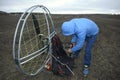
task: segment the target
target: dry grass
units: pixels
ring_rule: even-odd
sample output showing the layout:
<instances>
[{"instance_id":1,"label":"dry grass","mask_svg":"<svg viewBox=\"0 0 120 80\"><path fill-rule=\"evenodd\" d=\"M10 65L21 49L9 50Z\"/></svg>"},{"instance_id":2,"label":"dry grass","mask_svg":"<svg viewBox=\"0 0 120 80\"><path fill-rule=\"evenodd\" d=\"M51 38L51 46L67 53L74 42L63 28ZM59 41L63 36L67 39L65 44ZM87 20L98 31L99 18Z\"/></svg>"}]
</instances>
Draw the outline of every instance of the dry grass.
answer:
<instances>
[{"instance_id":1,"label":"dry grass","mask_svg":"<svg viewBox=\"0 0 120 80\"><path fill-rule=\"evenodd\" d=\"M38 75L32 77L19 73L19 72L16 67L14 61L12 57L12 44L14 32L19 16L11 15L0 15L1 19L0 20L0 40L1 44L0 49L0 80L40 80L119 80L120 78L120 41L119 33L120 35L120 15L52 15L56 30L62 41L70 40L70 37L68 38L62 36L60 28L62 23L63 22L70 19L77 17L86 17L91 19L95 21L98 25L100 29L100 32L95 45L94 45L92 57L92 63L90 69L90 73L88 77L87 78L83 78L82 71L82 66L84 58L84 47L80 54L78 59L76 62L76 63L78 67L75 70L74 68L75 76L63 77L56 76L49 72L45 72L47 71L38 74ZM32 64L29 66L33 66ZM36 42L35 44L37 44Z\"/></svg>"}]
</instances>

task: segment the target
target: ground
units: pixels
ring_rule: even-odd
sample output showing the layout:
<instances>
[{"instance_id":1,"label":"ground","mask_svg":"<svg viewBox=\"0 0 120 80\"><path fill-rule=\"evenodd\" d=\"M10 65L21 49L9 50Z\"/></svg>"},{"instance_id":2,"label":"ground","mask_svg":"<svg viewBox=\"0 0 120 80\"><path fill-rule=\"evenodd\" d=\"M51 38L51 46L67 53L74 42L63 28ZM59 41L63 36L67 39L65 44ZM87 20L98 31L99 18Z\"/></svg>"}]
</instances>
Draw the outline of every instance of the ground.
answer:
<instances>
[{"instance_id":1,"label":"ground","mask_svg":"<svg viewBox=\"0 0 120 80\"><path fill-rule=\"evenodd\" d=\"M60 29L62 22L77 17L77 18L84 17L89 18L95 21L98 25L100 29L99 36L98 34L97 40L93 48L92 61L91 60L90 72L89 76L85 78L82 75L82 68L84 53L84 47L79 56L79 57L76 62L77 66L78 67L74 69L75 74L74 76L64 77L60 77L56 76L49 72L42 72L35 76L28 76L20 73L16 67L12 55L12 46L14 33L17 23L19 19L20 15L10 14L0 14L0 54L0 80L119 80L120 78L120 35L119 37L120 31L120 15L94 15L71 15L52 15L53 20L55 25L55 28L58 34L62 41L66 41L68 39L61 35L61 31ZM47 74L47 78L46 76Z\"/></svg>"}]
</instances>

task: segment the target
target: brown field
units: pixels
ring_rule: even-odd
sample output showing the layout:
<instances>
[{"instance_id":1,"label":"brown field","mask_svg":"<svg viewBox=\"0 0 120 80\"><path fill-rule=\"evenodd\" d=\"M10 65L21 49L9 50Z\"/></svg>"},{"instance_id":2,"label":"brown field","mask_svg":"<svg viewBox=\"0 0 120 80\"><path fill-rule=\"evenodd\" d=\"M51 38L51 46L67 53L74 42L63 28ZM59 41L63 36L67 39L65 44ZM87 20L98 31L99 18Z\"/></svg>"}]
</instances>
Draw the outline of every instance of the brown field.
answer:
<instances>
[{"instance_id":1,"label":"brown field","mask_svg":"<svg viewBox=\"0 0 120 80\"><path fill-rule=\"evenodd\" d=\"M55 25L56 30L62 41L64 41L67 39L61 35L60 27L61 27L62 22L65 22L63 21L68 20L77 17L77 18L84 17L89 18L95 21L98 25L100 29L100 33L99 34L95 45L94 45L92 57L92 63L90 69L90 73L88 77L84 78L82 74L82 66L84 53L84 49L82 50L76 63L78 67L74 69L75 75L73 76L66 77L62 77L56 76L49 72L42 72L35 76L29 76L21 74L17 69L13 59L12 56L12 46L14 33L16 26L17 23L19 19L20 15L8 14L0 14L0 80L120 80L120 15L82 15L52 15L53 20Z\"/></svg>"}]
</instances>

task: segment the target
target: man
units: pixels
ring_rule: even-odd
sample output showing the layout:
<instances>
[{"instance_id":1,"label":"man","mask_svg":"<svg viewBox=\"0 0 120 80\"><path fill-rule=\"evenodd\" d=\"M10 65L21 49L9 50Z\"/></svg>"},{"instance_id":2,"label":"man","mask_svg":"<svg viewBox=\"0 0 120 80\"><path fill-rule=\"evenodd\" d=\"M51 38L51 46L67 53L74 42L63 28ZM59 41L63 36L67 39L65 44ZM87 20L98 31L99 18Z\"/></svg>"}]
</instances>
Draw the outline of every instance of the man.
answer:
<instances>
[{"instance_id":1,"label":"man","mask_svg":"<svg viewBox=\"0 0 120 80\"><path fill-rule=\"evenodd\" d=\"M89 71L89 67L91 63L91 56L92 48L98 34L99 30L98 25L97 27L96 23L89 19L85 18L75 18L69 21L64 22L62 25L62 32L64 36L71 36L71 35L73 36L71 42L76 45L74 46L70 49L66 50L67 55L68 54L72 53L74 56L74 58L77 58L80 52L80 51L82 48L84 44L84 42L86 42L86 46L85 51L84 60L83 71L84 75L88 75Z\"/></svg>"}]
</instances>

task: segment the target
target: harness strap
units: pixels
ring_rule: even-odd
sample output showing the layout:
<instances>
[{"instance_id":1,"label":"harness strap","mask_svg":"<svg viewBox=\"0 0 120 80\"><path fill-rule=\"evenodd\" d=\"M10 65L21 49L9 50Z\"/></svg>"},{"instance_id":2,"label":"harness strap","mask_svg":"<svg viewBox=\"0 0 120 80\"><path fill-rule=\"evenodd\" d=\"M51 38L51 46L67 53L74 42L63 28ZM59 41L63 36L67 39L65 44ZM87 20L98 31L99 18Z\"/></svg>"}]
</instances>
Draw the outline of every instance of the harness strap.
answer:
<instances>
[{"instance_id":1,"label":"harness strap","mask_svg":"<svg viewBox=\"0 0 120 80\"><path fill-rule=\"evenodd\" d=\"M62 65L66 66L69 71L74 75L74 73L68 65L63 63L59 60L53 55L51 54L52 57L58 62Z\"/></svg>"}]
</instances>

